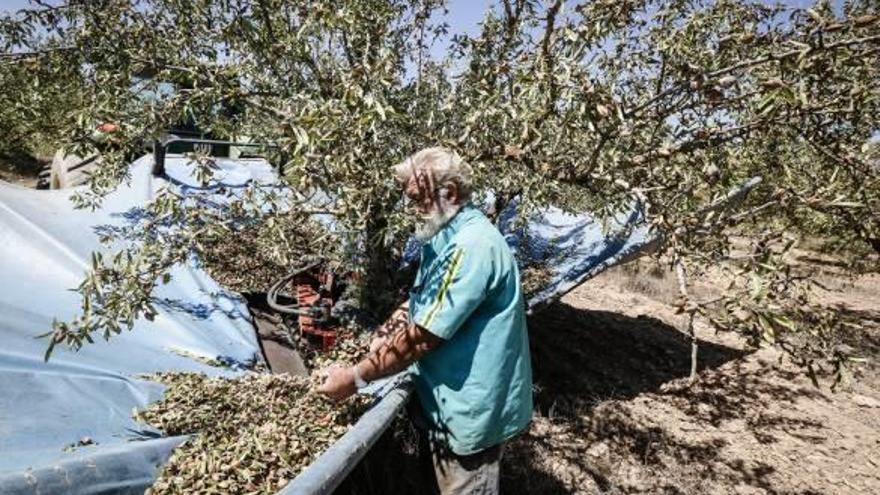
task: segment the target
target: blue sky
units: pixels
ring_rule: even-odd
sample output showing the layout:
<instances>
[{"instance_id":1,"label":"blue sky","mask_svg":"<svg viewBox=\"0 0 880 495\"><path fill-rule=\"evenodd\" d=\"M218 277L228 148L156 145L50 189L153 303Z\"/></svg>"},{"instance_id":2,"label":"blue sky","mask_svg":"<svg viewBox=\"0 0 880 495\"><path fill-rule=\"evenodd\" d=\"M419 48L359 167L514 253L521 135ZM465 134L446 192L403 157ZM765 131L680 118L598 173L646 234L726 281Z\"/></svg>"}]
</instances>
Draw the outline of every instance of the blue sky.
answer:
<instances>
[{"instance_id":1,"label":"blue sky","mask_svg":"<svg viewBox=\"0 0 880 495\"><path fill-rule=\"evenodd\" d=\"M451 34L460 33L474 34L478 32L479 23L488 7L496 2L492 0L448 0L447 4L449 12L448 19ZM0 12L14 11L29 6L28 0L0 0ZM444 56L448 45L446 40L442 40L435 45L432 50L432 56L439 59ZM815 0L782 0L782 3L795 7L805 8L814 4ZM833 0L832 3L839 11L844 0ZM571 4L577 3L572 0Z\"/></svg>"},{"instance_id":2,"label":"blue sky","mask_svg":"<svg viewBox=\"0 0 880 495\"><path fill-rule=\"evenodd\" d=\"M454 31L465 31L472 32L476 27L488 5L492 4L493 0L448 0L448 5L450 12L450 23ZM0 12L5 11L13 11L29 6L28 0L0 0ZM807 7L815 4L814 0L783 0L782 3L800 7ZM842 0L833 0L833 4L838 7L842 4Z\"/></svg>"},{"instance_id":3,"label":"blue sky","mask_svg":"<svg viewBox=\"0 0 880 495\"><path fill-rule=\"evenodd\" d=\"M475 34L485 11L493 3L493 0L448 0L449 17L448 18L451 33L462 33ZM6 13L15 11L30 6L28 0L0 0L0 13ZM439 43L433 50L432 55L438 58L441 58L446 48L446 43ZM49 4L57 2L50 0Z\"/></svg>"},{"instance_id":4,"label":"blue sky","mask_svg":"<svg viewBox=\"0 0 880 495\"><path fill-rule=\"evenodd\" d=\"M475 28L483 13L487 5L491 4L493 0L449 0L448 3L450 11L450 16L454 26L465 30L471 27ZM28 0L0 0L0 11L13 11L28 6ZM783 3L795 6L806 7L813 4L814 0L784 0ZM842 0L835 0L832 2L836 5L842 4Z\"/></svg>"},{"instance_id":5,"label":"blue sky","mask_svg":"<svg viewBox=\"0 0 880 495\"><path fill-rule=\"evenodd\" d=\"M451 16L455 16L455 24L464 28L468 26L476 27L477 23L480 19L487 5L492 4L491 0L451 0L448 2ZM0 0L0 11L14 11L29 6L28 0Z\"/></svg>"}]
</instances>

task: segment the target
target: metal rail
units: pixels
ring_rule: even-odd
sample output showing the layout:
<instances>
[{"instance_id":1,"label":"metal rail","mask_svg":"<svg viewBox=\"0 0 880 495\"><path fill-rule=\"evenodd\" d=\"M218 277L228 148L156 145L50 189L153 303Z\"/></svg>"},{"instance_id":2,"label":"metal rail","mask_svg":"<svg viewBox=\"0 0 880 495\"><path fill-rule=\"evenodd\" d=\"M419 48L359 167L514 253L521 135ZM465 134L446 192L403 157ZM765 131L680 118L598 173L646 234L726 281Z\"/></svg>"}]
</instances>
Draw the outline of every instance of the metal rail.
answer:
<instances>
[{"instance_id":1,"label":"metal rail","mask_svg":"<svg viewBox=\"0 0 880 495\"><path fill-rule=\"evenodd\" d=\"M162 140L154 140L153 145L154 167L153 165L152 174L158 177L165 176L165 159L168 147L173 144L178 143L205 144L214 145L214 144L225 145L240 147L255 147L278 148L278 145L267 143L242 143L229 141L173 136ZM283 172L283 160L279 165L279 172Z\"/></svg>"}]
</instances>

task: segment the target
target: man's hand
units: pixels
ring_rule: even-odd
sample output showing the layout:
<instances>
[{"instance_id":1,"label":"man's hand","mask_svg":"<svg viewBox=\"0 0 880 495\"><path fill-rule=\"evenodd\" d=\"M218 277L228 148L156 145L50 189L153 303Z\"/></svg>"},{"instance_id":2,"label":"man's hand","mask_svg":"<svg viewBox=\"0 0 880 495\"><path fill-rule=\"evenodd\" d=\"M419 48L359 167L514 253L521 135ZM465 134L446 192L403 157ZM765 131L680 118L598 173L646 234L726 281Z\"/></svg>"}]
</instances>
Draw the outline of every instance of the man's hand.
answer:
<instances>
[{"instance_id":1,"label":"man's hand","mask_svg":"<svg viewBox=\"0 0 880 495\"><path fill-rule=\"evenodd\" d=\"M354 394L357 390L352 369L338 366L330 366L319 371L319 376L326 376L324 383L316 389L317 392L325 395L334 400L339 401L344 399Z\"/></svg>"}]
</instances>

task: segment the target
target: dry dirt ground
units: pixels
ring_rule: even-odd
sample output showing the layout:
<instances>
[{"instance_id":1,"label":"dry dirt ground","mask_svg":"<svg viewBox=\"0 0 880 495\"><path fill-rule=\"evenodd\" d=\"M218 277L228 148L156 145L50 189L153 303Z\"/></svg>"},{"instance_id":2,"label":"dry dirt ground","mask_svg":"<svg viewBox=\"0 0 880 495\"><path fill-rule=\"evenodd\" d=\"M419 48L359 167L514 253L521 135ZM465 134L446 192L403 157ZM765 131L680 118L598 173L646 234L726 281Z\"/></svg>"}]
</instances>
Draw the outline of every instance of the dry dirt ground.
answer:
<instances>
[{"instance_id":1,"label":"dry dirt ground","mask_svg":"<svg viewBox=\"0 0 880 495\"><path fill-rule=\"evenodd\" d=\"M880 494L880 366L880 276L875 274L852 280L827 272L819 303L838 307L860 319L867 329L851 344L872 360L852 382L832 394L826 381L819 390L803 374L772 349L746 350L736 335L716 334L703 324L697 326L701 342L699 383L686 388L689 365L689 341L679 330L684 322L667 303L677 293L672 275L642 262L613 269L586 283L530 320L537 413L529 432L507 447L501 481L505 493L826 494ZM705 278L694 284L705 295L720 289Z\"/></svg>"}]
</instances>

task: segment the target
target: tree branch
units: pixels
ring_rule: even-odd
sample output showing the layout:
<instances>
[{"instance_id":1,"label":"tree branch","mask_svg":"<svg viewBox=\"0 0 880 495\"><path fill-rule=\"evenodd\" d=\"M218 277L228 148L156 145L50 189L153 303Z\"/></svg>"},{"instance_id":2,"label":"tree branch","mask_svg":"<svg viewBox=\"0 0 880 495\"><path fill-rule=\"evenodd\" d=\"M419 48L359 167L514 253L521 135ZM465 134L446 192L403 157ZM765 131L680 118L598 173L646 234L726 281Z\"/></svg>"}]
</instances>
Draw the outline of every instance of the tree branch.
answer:
<instances>
[{"instance_id":1,"label":"tree branch","mask_svg":"<svg viewBox=\"0 0 880 495\"><path fill-rule=\"evenodd\" d=\"M736 71L770 62L784 60L802 54L804 50L799 49L785 52L776 55L772 54L743 61L733 65L704 74L704 79L711 80L729 74ZM643 110L650 107L658 101L674 93L688 88L689 82L679 82L666 90L656 95L647 101L625 112L624 117L629 118L633 117ZM880 42L880 35L874 35L835 42L819 47L811 47L807 53L814 53L833 50L839 48L862 44Z\"/></svg>"}]
</instances>

